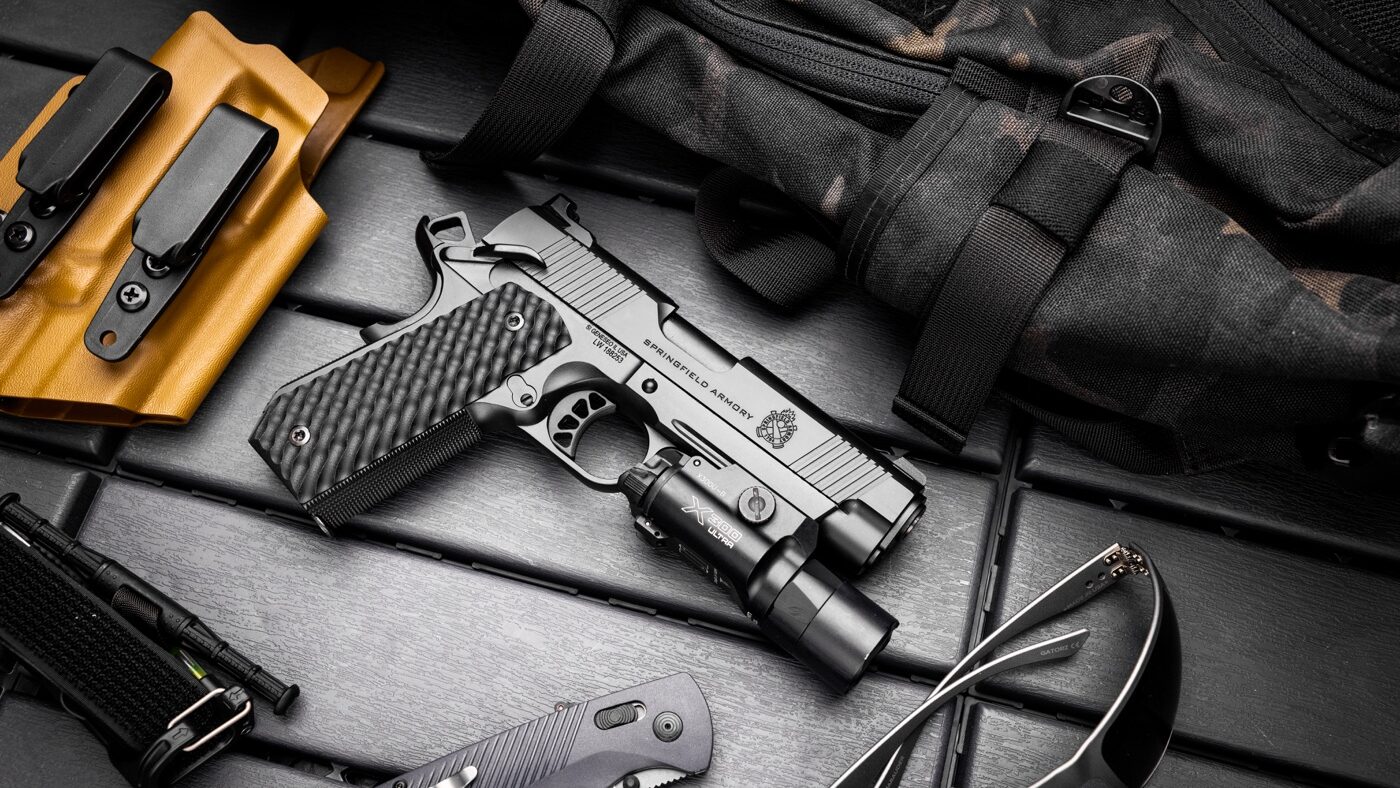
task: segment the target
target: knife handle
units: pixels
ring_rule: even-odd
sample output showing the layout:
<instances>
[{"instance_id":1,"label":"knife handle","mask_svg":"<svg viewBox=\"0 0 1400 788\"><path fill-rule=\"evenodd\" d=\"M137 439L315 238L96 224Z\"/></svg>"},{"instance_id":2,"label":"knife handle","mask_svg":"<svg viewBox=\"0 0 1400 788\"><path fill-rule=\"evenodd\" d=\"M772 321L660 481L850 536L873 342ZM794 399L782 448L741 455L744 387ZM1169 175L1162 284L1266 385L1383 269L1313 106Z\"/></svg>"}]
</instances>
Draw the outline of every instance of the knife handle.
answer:
<instances>
[{"instance_id":1,"label":"knife handle","mask_svg":"<svg viewBox=\"0 0 1400 788\"><path fill-rule=\"evenodd\" d=\"M681 673L565 708L484 739L382 784L378 788L433 788L470 765L478 771L469 788L523 788L527 786L583 788L608 788L634 773L648 769L668 769L695 775L708 769L713 743L709 709L699 688L689 674Z\"/></svg>"}]
</instances>

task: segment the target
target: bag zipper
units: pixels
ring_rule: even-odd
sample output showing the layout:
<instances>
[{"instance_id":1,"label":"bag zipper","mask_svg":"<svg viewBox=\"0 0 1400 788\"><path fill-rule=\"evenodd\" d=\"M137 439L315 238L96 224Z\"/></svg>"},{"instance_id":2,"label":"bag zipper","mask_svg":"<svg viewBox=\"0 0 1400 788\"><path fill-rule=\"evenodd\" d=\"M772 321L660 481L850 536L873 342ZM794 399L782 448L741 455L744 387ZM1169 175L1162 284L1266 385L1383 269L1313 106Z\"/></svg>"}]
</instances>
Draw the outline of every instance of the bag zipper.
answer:
<instances>
[{"instance_id":1,"label":"bag zipper","mask_svg":"<svg viewBox=\"0 0 1400 788\"><path fill-rule=\"evenodd\" d=\"M783 80L868 111L903 117L919 117L947 83L950 70L930 63L896 56L879 49L817 33L757 19L737 10L718 0L672 0L671 4L693 25L749 62Z\"/></svg>"}]
</instances>

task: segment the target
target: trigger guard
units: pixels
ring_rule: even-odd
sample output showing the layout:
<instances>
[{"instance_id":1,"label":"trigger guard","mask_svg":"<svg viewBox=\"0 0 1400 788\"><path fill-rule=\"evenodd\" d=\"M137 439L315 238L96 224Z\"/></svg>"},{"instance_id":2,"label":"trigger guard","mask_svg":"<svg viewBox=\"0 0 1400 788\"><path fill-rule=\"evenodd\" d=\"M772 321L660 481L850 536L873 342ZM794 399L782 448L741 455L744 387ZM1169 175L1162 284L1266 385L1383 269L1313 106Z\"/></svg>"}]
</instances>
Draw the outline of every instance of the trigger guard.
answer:
<instances>
[{"instance_id":1,"label":"trigger guard","mask_svg":"<svg viewBox=\"0 0 1400 788\"><path fill-rule=\"evenodd\" d=\"M616 404L596 391L580 391L565 396L554 406L547 421L548 439L557 451L572 460L576 458L577 449L582 435L592 423L616 412Z\"/></svg>"}]
</instances>

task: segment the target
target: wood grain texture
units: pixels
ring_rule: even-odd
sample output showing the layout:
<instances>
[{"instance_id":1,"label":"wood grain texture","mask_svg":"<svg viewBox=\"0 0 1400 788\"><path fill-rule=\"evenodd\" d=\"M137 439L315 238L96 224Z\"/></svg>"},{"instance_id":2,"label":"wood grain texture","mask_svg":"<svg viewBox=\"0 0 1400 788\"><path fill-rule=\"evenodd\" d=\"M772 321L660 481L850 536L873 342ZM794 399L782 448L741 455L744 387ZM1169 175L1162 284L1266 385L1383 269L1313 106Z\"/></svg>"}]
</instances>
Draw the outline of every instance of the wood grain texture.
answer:
<instances>
[{"instance_id":1,"label":"wood grain texture","mask_svg":"<svg viewBox=\"0 0 1400 788\"><path fill-rule=\"evenodd\" d=\"M1249 760L1279 764L1281 769L1308 769L1380 784L1393 784L1400 748L1393 733L1400 728L1400 681L1394 669L1400 648L1400 579L1193 528L1124 514L1034 492L1018 494L1000 568L993 619L1001 621L1068 572L1115 541L1133 541L1152 555L1175 602L1183 645L1183 684L1176 730L1181 737L1235 750ZM1139 650L1150 610L1151 586L1138 579L1122 583L1090 604L1064 617L1054 632L1084 625L1095 633L1079 655L1063 664L1018 672L996 682L997 692L1038 698L1086 715L1107 707Z\"/></svg>"},{"instance_id":2,"label":"wood grain texture","mask_svg":"<svg viewBox=\"0 0 1400 788\"><path fill-rule=\"evenodd\" d=\"M473 561L726 627L751 629L730 598L678 559L651 549L637 538L623 497L590 491L539 448L511 436L493 436L464 456L456 458L356 521L355 527L377 539L446 554L459 561ZM119 454L120 470L264 508L299 513L296 503L246 441L273 389L303 371L306 354L313 351L333 356L358 344L357 334L339 323L281 310L270 312L191 423L185 428L146 428L134 432ZM989 478L921 463L928 478L928 510L918 530L860 584L903 622L881 666L905 674L938 675L956 660L973 609L994 484Z\"/></svg>"},{"instance_id":3,"label":"wood grain texture","mask_svg":"<svg viewBox=\"0 0 1400 788\"><path fill-rule=\"evenodd\" d=\"M250 43L267 43L281 46L288 42L293 20L285 5L266 0L66 0L60 10L47 0L0 0L0 49L72 65L91 65L110 47L120 46L147 59L194 11L207 10L236 36Z\"/></svg>"},{"instance_id":4,"label":"wood grain texture","mask_svg":"<svg viewBox=\"0 0 1400 788\"><path fill-rule=\"evenodd\" d=\"M1245 466L1197 476L1153 476L1134 474L1096 459L1048 428L1038 427L1030 432L1018 471L1020 477L1035 484L1067 488L1172 511L1184 519L1207 518L1223 525L1310 542L1330 550L1400 563L1400 494L1351 490L1322 475L1266 466Z\"/></svg>"},{"instance_id":5,"label":"wood grain texture","mask_svg":"<svg viewBox=\"0 0 1400 788\"><path fill-rule=\"evenodd\" d=\"M809 787L831 779L925 695L927 687L878 675L869 677L847 696L836 697L794 662L751 641L599 603L361 541L327 539L300 527L228 506L135 482L114 480L104 486L82 532L83 539L186 603L211 626L278 675L301 684L303 696L288 718L261 714L254 737L303 752L323 754L336 762L394 774L545 712L558 699L583 699L681 670L690 671L707 694L716 727L714 765L701 786ZM911 770L916 784L931 784L941 757L945 722L942 717L918 750Z\"/></svg>"},{"instance_id":6,"label":"wood grain texture","mask_svg":"<svg viewBox=\"0 0 1400 788\"><path fill-rule=\"evenodd\" d=\"M80 721L61 711L28 698L12 696L0 701L0 754L0 788L126 788L130 786L111 763L105 750ZM319 788L343 784L306 774L290 768L236 753L224 753L179 782L180 788Z\"/></svg>"},{"instance_id":7,"label":"wood grain texture","mask_svg":"<svg viewBox=\"0 0 1400 788\"><path fill-rule=\"evenodd\" d=\"M414 313L430 293L431 280L414 247L413 231L420 217L465 211L479 235L524 206L543 203L562 190L578 203L582 222L605 247L678 303L683 316L737 356L750 355L837 418L856 428L932 456L948 456L946 451L890 412L890 402L898 390L913 343L912 333L891 319L888 311L851 288L839 286L796 316L781 315L708 257L696 234L692 217L686 212L577 187L564 187L536 178L512 175L466 183L435 177L412 151L372 141L349 138L343 142L311 189L332 220L284 290L285 298L363 322L402 318ZM1005 410L993 406L974 427L960 460L991 469L1000 464L1008 420ZM308 371L330 357L313 353L306 358ZM374 183L373 196L366 195L365 184Z\"/></svg>"},{"instance_id":8,"label":"wood grain texture","mask_svg":"<svg viewBox=\"0 0 1400 788\"><path fill-rule=\"evenodd\" d=\"M984 703L973 703L970 707L952 783L957 788L990 788L994 786L1028 786L1070 758L1088 735L1089 729L1064 721ZM1168 754L1151 781L1152 788L1203 788L1217 786L1233 788L1290 788L1303 784L1173 751Z\"/></svg>"},{"instance_id":9,"label":"wood grain texture","mask_svg":"<svg viewBox=\"0 0 1400 788\"><path fill-rule=\"evenodd\" d=\"M51 522L70 532L75 532L100 484L98 477L89 471L49 459L10 449L0 448L0 495L11 492L19 493L23 504Z\"/></svg>"},{"instance_id":10,"label":"wood grain texture","mask_svg":"<svg viewBox=\"0 0 1400 788\"><path fill-rule=\"evenodd\" d=\"M390 15L374 4L343 4L314 27L302 50L305 54L338 45L389 65L386 78L357 120L355 129L415 148L446 149L460 140L493 98L530 27L516 0L476 0L470 3L443 3L432 0L405 0ZM688 203L698 182L716 165L596 100L556 145L530 167L585 182L607 182L621 192Z\"/></svg>"}]
</instances>

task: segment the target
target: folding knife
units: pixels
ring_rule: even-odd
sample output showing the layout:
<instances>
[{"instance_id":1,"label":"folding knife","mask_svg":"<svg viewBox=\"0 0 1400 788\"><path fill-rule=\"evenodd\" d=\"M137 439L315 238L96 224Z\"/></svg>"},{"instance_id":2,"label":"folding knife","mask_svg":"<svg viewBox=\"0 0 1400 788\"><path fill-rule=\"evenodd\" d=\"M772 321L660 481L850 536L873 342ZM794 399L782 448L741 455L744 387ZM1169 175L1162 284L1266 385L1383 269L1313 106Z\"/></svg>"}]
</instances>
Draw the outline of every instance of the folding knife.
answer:
<instances>
[{"instance_id":1,"label":"folding knife","mask_svg":"<svg viewBox=\"0 0 1400 788\"><path fill-rule=\"evenodd\" d=\"M711 717L704 695L690 674L680 673L579 704L557 704L555 712L480 741L382 784L377 788L654 788L705 772L710 764L713 743Z\"/></svg>"}]
</instances>

